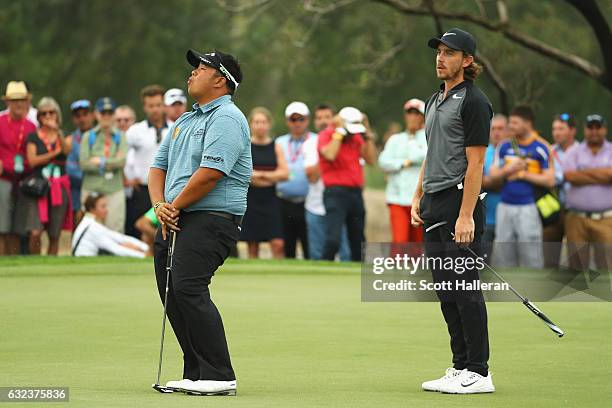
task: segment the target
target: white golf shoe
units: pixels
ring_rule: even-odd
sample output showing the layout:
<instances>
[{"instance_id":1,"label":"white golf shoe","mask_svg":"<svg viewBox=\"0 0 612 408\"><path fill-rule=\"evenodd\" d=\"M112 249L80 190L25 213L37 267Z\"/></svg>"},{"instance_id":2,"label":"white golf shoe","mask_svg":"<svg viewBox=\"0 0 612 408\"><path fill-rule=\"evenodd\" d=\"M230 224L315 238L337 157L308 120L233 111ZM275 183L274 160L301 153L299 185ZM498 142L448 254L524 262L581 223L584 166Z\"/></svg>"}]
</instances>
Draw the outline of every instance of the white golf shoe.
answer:
<instances>
[{"instance_id":1,"label":"white golf shoe","mask_svg":"<svg viewBox=\"0 0 612 408\"><path fill-rule=\"evenodd\" d=\"M444 376L438 379L424 382L422 385L423 390L428 391L437 391L435 392L441 391L441 388L450 382L456 379L464 370L458 370L452 367L447 368Z\"/></svg>"},{"instance_id":2,"label":"white golf shoe","mask_svg":"<svg viewBox=\"0 0 612 408\"><path fill-rule=\"evenodd\" d=\"M453 380L440 387L440 391L444 393L459 394L491 393L495 391L495 388L492 382L492 376L489 371L486 377L474 372L467 370L463 370L460 375Z\"/></svg>"},{"instance_id":3,"label":"white golf shoe","mask_svg":"<svg viewBox=\"0 0 612 408\"><path fill-rule=\"evenodd\" d=\"M209 396L217 395L236 396L236 380L230 381L199 380L197 381L193 381L182 386L181 390L187 394Z\"/></svg>"},{"instance_id":4,"label":"white golf shoe","mask_svg":"<svg viewBox=\"0 0 612 408\"><path fill-rule=\"evenodd\" d=\"M182 391L183 387L187 386L191 383L193 383L193 381L189 379L182 379L184 380L180 380L168 381L166 384L166 388L168 388L177 391Z\"/></svg>"}]
</instances>

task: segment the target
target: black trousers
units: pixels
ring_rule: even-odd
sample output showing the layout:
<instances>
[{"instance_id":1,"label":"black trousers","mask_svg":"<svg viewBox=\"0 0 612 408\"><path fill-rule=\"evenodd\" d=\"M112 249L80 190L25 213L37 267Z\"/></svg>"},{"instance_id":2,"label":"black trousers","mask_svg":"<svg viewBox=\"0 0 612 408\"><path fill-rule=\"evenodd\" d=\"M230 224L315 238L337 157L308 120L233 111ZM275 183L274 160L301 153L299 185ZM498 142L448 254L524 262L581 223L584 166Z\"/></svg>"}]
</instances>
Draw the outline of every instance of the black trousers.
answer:
<instances>
[{"instance_id":1,"label":"black trousers","mask_svg":"<svg viewBox=\"0 0 612 408\"><path fill-rule=\"evenodd\" d=\"M147 185L139 185L138 188L134 188L131 198L126 198L126 210L125 225L124 229L126 234L140 239L140 232L135 227L134 223L152 207Z\"/></svg>"},{"instance_id":2,"label":"black trousers","mask_svg":"<svg viewBox=\"0 0 612 408\"><path fill-rule=\"evenodd\" d=\"M239 236L238 226L233 222L218 216L207 214L200 211L181 212L179 219L179 226L182 230L177 233L168 293L167 315L183 352L184 367L183 378L194 380L209 380L230 381L236 378L232 367L221 316L211 298L209 288L213 276L218 267L222 265ZM161 229L157 230L154 246L155 270L159 294L163 302L165 292L167 249L170 240L162 240Z\"/></svg>"},{"instance_id":3,"label":"black trousers","mask_svg":"<svg viewBox=\"0 0 612 408\"><path fill-rule=\"evenodd\" d=\"M323 198L326 211L325 221L326 225L326 237L324 246L322 259L329 260L334 260L335 254L339 251L342 235L342 227L346 224L349 243L351 254L351 260L360 262L362 259L362 244L365 240L364 227L365 229L365 208L361 189L338 186L330 186L325 189Z\"/></svg>"},{"instance_id":4,"label":"black trousers","mask_svg":"<svg viewBox=\"0 0 612 408\"><path fill-rule=\"evenodd\" d=\"M486 304L480 290L464 291L451 290L453 291L437 291L441 304L441 310L448 328L454 368L459 369L467 368L484 376L488 375L489 346ZM464 191L454 187L432 194L424 194L420 204L422 217L425 222L425 229L434 224L445 220L447 224L424 234L426 256L457 259L454 265L466 264L465 259L474 258L472 254L465 249L459 247L453 242L450 232L454 230L455 224L458 217ZM433 268L433 282L462 280L469 283L479 279L479 271L475 268L459 268L455 266L453 270ZM475 226L475 239L471 247L480 257L482 250L480 243L484 228L484 204L478 199L473 215Z\"/></svg>"},{"instance_id":5,"label":"black trousers","mask_svg":"<svg viewBox=\"0 0 612 408\"><path fill-rule=\"evenodd\" d=\"M284 245L285 258L295 258L297 242L299 240L301 244L305 259L309 258L308 242L305 215L304 202L296 203L280 198L282 215Z\"/></svg>"}]
</instances>

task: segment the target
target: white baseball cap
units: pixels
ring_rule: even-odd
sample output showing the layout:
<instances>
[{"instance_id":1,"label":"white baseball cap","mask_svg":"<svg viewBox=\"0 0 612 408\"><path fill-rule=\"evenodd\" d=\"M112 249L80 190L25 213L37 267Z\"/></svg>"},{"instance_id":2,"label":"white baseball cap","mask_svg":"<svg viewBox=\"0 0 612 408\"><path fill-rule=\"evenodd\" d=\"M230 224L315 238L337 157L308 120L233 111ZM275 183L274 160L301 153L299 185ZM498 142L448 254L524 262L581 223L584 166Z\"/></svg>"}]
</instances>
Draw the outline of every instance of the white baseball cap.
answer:
<instances>
[{"instance_id":1,"label":"white baseball cap","mask_svg":"<svg viewBox=\"0 0 612 408\"><path fill-rule=\"evenodd\" d=\"M349 133L353 134L362 133L362 134L366 132L366 129L362 122L363 122L363 114L357 109L353 107L343 107L339 112L339 116L344 122L344 126Z\"/></svg>"},{"instance_id":2,"label":"white baseball cap","mask_svg":"<svg viewBox=\"0 0 612 408\"><path fill-rule=\"evenodd\" d=\"M170 106L178 102L185 104L187 103L187 99L182 89L175 88L174 88L167 90L164 96L164 103L166 106Z\"/></svg>"},{"instance_id":3,"label":"white baseball cap","mask_svg":"<svg viewBox=\"0 0 612 408\"><path fill-rule=\"evenodd\" d=\"M410 109L414 109L418 110L421 114L424 114L425 110L425 102L419 99L415 98L408 100L404 105L404 111L408 111Z\"/></svg>"},{"instance_id":4,"label":"white baseball cap","mask_svg":"<svg viewBox=\"0 0 612 408\"><path fill-rule=\"evenodd\" d=\"M294 114L298 114L302 116L310 116L310 112L308 107L305 103L297 101L293 101L295 102L292 102L286 107L285 112L285 117L288 118Z\"/></svg>"}]
</instances>

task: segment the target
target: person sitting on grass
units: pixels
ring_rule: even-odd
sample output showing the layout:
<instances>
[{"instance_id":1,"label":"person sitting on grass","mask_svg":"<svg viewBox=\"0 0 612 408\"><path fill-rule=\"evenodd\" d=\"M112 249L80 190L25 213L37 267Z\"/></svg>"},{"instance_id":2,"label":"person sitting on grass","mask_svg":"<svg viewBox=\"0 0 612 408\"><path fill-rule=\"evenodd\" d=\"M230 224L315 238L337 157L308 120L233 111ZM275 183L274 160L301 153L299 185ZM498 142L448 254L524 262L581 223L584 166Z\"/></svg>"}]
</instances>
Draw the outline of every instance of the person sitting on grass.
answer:
<instances>
[{"instance_id":1,"label":"person sitting on grass","mask_svg":"<svg viewBox=\"0 0 612 408\"><path fill-rule=\"evenodd\" d=\"M147 256L153 256L152 250L155 236L157 228L159 227L159 223L155 214L154 208L152 206L145 214L138 218L134 225L135 229L141 233L141 240L149 246L149 250L147 252Z\"/></svg>"},{"instance_id":2,"label":"person sitting on grass","mask_svg":"<svg viewBox=\"0 0 612 408\"><path fill-rule=\"evenodd\" d=\"M143 242L134 238L114 231L105 226L104 223L108 214L107 200L105 196L100 193L94 192L89 194L85 201L85 214L76 229L73 235L72 246L72 256L85 256L112 255L144 258L149 250L149 246Z\"/></svg>"}]
</instances>

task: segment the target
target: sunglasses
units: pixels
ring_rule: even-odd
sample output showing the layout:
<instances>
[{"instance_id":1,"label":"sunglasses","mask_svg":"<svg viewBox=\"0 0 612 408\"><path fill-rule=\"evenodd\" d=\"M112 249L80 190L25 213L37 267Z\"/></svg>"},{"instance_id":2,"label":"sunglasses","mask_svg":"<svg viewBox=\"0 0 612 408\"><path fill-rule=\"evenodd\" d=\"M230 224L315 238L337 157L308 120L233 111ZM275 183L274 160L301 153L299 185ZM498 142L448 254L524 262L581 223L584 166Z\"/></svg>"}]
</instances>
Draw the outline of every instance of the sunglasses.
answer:
<instances>
[{"instance_id":1,"label":"sunglasses","mask_svg":"<svg viewBox=\"0 0 612 408\"><path fill-rule=\"evenodd\" d=\"M40 111L39 110L38 115L42 117L47 116L55 115L57 113L54 111Z\"/></svg>"},{"instance_id":2,"label":"sunglasses","mask_svg":"<svg viewBox=\"0 0 612 408\"><path fill-rule=\"evenodd\" d=\"M105 111L100 111L99 113L104 116L110 116L114 114L114 111L110 110L103 110Z\"/></svg>"},{"instance_id":3,"label":"sunglasses","mask_svg":"<svg viewBox=\"0 0 612 408\"><path fill-rule=\"evenodd\" d=\"M290 117L288 120L291 122L303 122L307 119L303 117Z\"/></svg>"},{"instance_id":4,"label":"sunglasses","mask_svg":"<svg viewBox=\"0 0 612 408\"><path fill-rule=\"evenodd\" d=\"M599 129L603 127L601 123L591 123L586 125L586 127L590 129Z\"/></svg>"}]
</instances>

